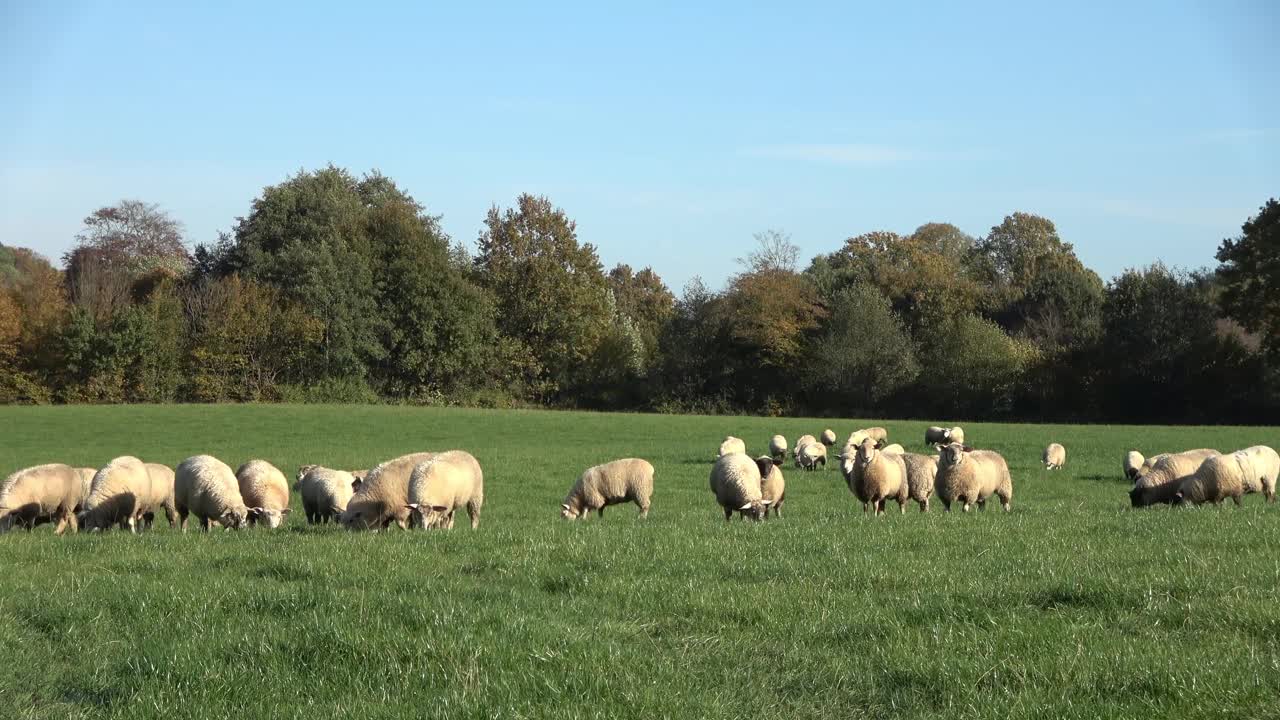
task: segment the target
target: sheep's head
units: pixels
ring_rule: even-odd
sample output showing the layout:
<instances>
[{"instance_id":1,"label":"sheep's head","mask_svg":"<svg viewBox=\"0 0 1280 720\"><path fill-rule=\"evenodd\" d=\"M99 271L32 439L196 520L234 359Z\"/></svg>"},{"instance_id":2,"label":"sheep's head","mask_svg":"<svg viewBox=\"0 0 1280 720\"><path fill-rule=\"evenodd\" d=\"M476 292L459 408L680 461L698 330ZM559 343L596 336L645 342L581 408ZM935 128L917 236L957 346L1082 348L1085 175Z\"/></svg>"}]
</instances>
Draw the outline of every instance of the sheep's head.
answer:
<instances>
[{"instance_id":1,"label":"sheep's head","mask_svg":"<svg viewBox=\"0 0 1280 720\"><path fill-rule=\"evenodd\" d=\"M225 529L239 529L247 523L249 512L247 509L229 509L219 516L218 521Z\"/></svg>"},{"instance_id":2,"label":"sheep's head","mask_svg":"<svg viewBox=\"0 0 1280 720\"><path fill-rule=\"evenodd\" d=\"M353 492L359 492L363 485L370 471L368 470L355 470L350 472L353 478L352 485Z\"/></svg>"},{"instance_id":3,"label":"sheep's head","mask_svg":"<svg viewBox=\"0 0 1280 720\"><path fill-rule=\"evenodd\" d=\"M772 458L768 456L761 456L754 460L762 479L767 479L774 470L775 464Z\"/></svg>"},{"instance_id":4,"label":"sheep's head","mask_svg":"<svg viewBox=\"0 0 1280 720\"><path fill-rule=\"evenodd\" d=\"M248 510L248 516L254 523L265 523L268 527L273 529L281 526L290 512L289 507L282 510L267 509L260 507L255 507Z\"/></svg>"},{"instance_id":5,"label":"sheep's head","mask_svg":"<svg viewBox=\"0 0 1280 720\"><path fill-rule=\"evenodd\" d=\"M567 502L561 505L561 515L562 519L571 520L576 519L583 515L581 508L573 506Z\"/></svg>"},{"instance_id":6,"label":"sheep's head","mask_svg":"<svg viewBox=\"0 0 1280 720\"><path fill-rule=\"evenodd\" d=\"M859 465L866 467L870 465L875 459L879 452L875 441L869 437L864 437L860 445L857 447L856 460Z\"/></svg>"},{"instance_id":7,"label":"sheep's head","mask_svg":"<svg viewBox=\"0 0 1280 720\"><path fill-rule=\"evenodd\" d=\"M740 514L744 517L748 517L758 521L763 519L768 505L772 502L768 500L758 500L746 503L737 509Z\"/></svg>"},{"instance_id":8,"label":"sheep's head","mask_svg":"<svg viewBox=\"0 0 1280 720\"><path fill-rule=\"evenodd\" d=\"M942 466L958 466L964 462L967 449L958 443L951 443L939 448L940 456L939 464Z\"/></svg>"},{"instance_id":9,"label":"sheep's head","mask_svg":"<svg viewBox=\"0 0 1280 720\"><path fill-rule=\"evenodd\" d=\"M381 503L364 501L358 502L352 502L348 503L348 508L338 515L338 520L346 529L354 531L365 530L377 530L389 525L395 518L389 517Z\"/></svg>"},{"instance_id":10,"label":"sheep's head","mask_svg":"<svg viewBox=\"0 0 1280 720\"><path fill-rule=\"evenodd\" d=\"M320 466L314 464L300 465L296 475L295 482L300 482L312 471L320 467Z\"/></svg>"},{"instance_id":11,"label":"sheep's head","mask_svg":"<svg viewBox=\"0 0 1280 720\"><path fill-rule=\"evenodd\" d=\"M409 512L408 521L408 527L424 529L432 528L447 527L452 515L452 509L448 506L411 503L405 506Z\"/></svg>"}]
</instances>

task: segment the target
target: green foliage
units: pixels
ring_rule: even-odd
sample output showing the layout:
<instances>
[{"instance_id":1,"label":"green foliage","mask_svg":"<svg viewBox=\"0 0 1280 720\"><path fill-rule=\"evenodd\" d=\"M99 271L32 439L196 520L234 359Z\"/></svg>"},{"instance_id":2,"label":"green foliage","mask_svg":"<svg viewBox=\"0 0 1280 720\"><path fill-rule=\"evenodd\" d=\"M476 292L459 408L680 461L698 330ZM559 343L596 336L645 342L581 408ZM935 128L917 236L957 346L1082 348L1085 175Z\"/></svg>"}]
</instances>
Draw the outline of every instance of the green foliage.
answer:
<instances>
[{"instance_id":1,"label":"green foliage","mask_svg":"<svg viewBox=\"0 0 1280 720\"><path fill-rule=\"evenodd\" d=\"M920 371L913 344L902 323L893 312L889 300L874 286L855 284L840 290L832 301L823 334L812 346L802 378L811 395L810 406L833 411L855 411L874 408L916 380Z\"/></svg>"},{"instance_id":2,"label":"green foliage","mask_svg":"<svg viewBox=\"0 0 1280 720\"><path fill-rule=\"evenodd\" d=\"M811 720L892 717L939 719L1262 718L1273 716L1280 687L1276 581L1280 511L1249 495L1241 507L1130 511L1118 462L1126 450L1209 446L1228 449L1275 441L1276 428L964 424L972 443L1002 452L1014 477L1013 513L897 512L875 519L864 514L834 469L802 474L787 467L787 515L782 521L725 523L706 485L711 457L724 434L742 437L754 453L776 432L788 436L877 425L918 453L927 420L702 417L401 407L243 405L39 408L0 408L0 472L51 460L94 467L125 451L170 466L195 453L211 453L232 465L262 457L291 475L301 463L363 468L408 451L463 447L477 455L485 474L485 504L479 530L349 533L332 526L306 526L297 493L285 529L180 534L164 523L140 537L114 531L57 538L49 526L0 536L7 573L0 587L0 648L8 662L0 680L0 705L18 720L142 720L462 717L779 718ZM560 521L557 506L581 470L604 459L643 456L657 467L653 510L643 523L630 505L610 507L601 520ZM1049 473L1039 467L1040 451L1051 440L1068 448L1067 468Z\"/></svg>"},{"instance_id":3,"label":"green foliage","mask_svg":"<svg viewBox=\"0 0 1280 720\"><path fill-rule=\"evenodd\" d=\"M1255 216L1246 221L1242 227L1242 234L1236 238L1223 240L1216 256L1221 263L1216 273L1223 287L1221 301L1223 309L1247 329L1263 334L1272 353L1280 352L1280 201L1269 199Z\"/></svg>"},{"instance_id":4,"label":"green foliage","mask_svg":"<svg viewBox=\"0 0 1280 720\"><path fill-rule=\"evenodd\" d=\"M976 417L998 417L1010 415L1024 383L1024 373L1038 358L1037 350L1029 343L1009 337L997 324L975 315L967 314L951 319L929 330L920 350L921 370L919 388L928 407L935 413L965 418Z\"/></svg>"}]
</instances>

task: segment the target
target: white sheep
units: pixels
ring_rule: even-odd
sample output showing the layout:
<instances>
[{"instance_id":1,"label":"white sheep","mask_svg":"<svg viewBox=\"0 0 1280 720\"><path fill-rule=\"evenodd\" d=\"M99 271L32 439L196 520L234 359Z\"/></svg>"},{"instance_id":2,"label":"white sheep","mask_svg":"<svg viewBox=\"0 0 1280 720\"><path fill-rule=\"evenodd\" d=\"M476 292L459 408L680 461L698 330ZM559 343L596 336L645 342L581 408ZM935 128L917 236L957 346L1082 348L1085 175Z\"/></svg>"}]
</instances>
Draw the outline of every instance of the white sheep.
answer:
<instances>
[{"instance_id":1,"label":"white sheep","mask_svg":"<svg viewBox=\"0 0 1280 720\"><path fill-rule=\"evenodd\" d=\"M967 512L974 503L981 509L985 509L985 503L990 496L995 495L1000 499L1003 509L1009 511L1013 491L1011 478L1006 461L999 453L987 450L968 450L957 441L942 447L935 489L948 512L953 501L963 502L963 509Z\"/></svg>"},{"instance_id":2,"label":"white sheep","mask_svg":"<svg viewBox=\"0 0 1280 720\"><path fill-rule=\"evenodd\" d=\"M69 527L74 533L79 525L74 509L83 493L81 480L75 469L65 464L45 464L20 470L9 475L0 486L0 532L7 531L15 524L30 530L41 520L56 520L55 533L62 535Z\"/></svg>"},{"instance_id":3,"label":"white sheep","mask_svg":"<svg viewBox=\"0 0 1280 720\"><path fill-rule=\"evenodd\" d=\"M654 468L648 461L636 458L626 458L594 466L585 470L573 485L561 506L563 519L587 519L594 510L602 518L606 506L634 501L640 511L639 518L647 517L653 492Z\"/></svg>"},{"instance_id":4,"label":"white sheep","mask_svg":"<svg viewBox=\"0 0 1280 720\"><path fill-rule=\"evenodd\" d=\"M175 527L177 523L177 515L174 497L175 477L174 470L165 465L157 463L144 463L151 481L151 491L145 503L142 516L143 528L148 530L152 527L157 510L163 510L170 527Z\"/></svg>"},{"instance_id":5,"label":"white sheep","mask_svg":"<svg viewBox=\"0 0 1280 720\"><path fill-rule=\"evenodd\" d=\"M710 488L724 512L726 521L731 520L733 512L739 512L743 518L750 517L757 521L762 519L770 503L762 497L762 476L773 467L772 462L755 461L746 455L734 453L721 457L714 464L709 477Z\"/></svg>"},{"instance_id":6,"label":"white sheep","mask_svg":"<svg viewBox=\"0 0 1280 720\"><path fill-rule=\"evenodd\" d=\"M347 508L339 517L338 521L350 530L377 530L389 527L393 523L403 529L407 528L411 512L408 503L410 477L417 466L433 457L435 453L421 452L401 456L385 462L370 470L359 488L348 503Z\"/></svg>"},{"instance_id":7,"label":"white sheep","mask_svg":"<svg viewBox=\"0 0 1280 720\"><path fill-rule=\"evenodd\" d=\"M75 508L76 513L81 511L91 492L93 478L96 474L97 468L79 467L75 468L75 470L81 482L81 494Z\"/></svg>"},{"instance_id":8,"label":"white sheep","mask_svg":"<svg viewBox=\"0 0 1280 720\"><path fill-rule=\"evenodd\" d=\"M836 435L834 431L828 428L823 431L820 436L820 440L823 445L829 447L834 446L836 439Z\"/></svg>"},{"instance_id":9,"label":"white sheep","mask_svg":"<svg viewBox=\"0 0 1280 720\"><path fill-rule=\"evenodd\" d=\"M116 525L133 533L138 532L139 524L146 512L154 512L150 473L143 461L131 456L122 456L113 459L95 474L90 493L78 518L81 529L89 530L106 529Z\"/></svg>"},{"instance_id":10,"label":"white sheep","mask_svg":"<svg viewBox=\"0 0 1280 720\"><path fill-rule=\"evenodd\" d=\"M807 434L799 437L792 451L792 454L797 468L801 467L800 454L801 449L806 445L812 444L817 442L817 439L812 435Z\"/></svg>"},{"instance_id":11,"label":"white sheep","mask_svg":"<svg viewBox=\"0 0 1280 720\"><path fill-rule=\"evenodd\" d=\"M351 472L331 469L315 465L305 465L300 468L293 489L299 492L307 519L309 524L327 523L341 514L345 510L356 489L358 482Z\"/></svg>"},{"instance_id":12,"label":"white sheep","mask_svg":"<svg viewBox=\"0 0 1280 720\"><path fill-rule=\"evenodd\" d=\"M864 437L854 456L843 460L841 468L850 491L862 502L864 512L872 508L877 516L884 514L885 500L892 499L898 501L900 512L905 512L905 504L909 497L909 487L906 464L901 454L884 452L876 447L876 440L869 435Z\"/></svg>"},{"instance_id":13,"label":"white sheep","mask_svg":"<svg viewBox=\"0 0 1280 720\"><path fill-rule=\"evenodd\" d=\"M921 512L927 512L930 504L930 497L934 490L938 467L938 456L932 456L913 453L902 453L902 457L905 465L908 483L909 497L917 502Z\"/></svg>"},{"instance_id":14,"label":"white sheep","mask_svg":"<svg viewBox=\"0 0 1280 720\"><path fill-rule=\"evenodd\" d=\"M892 443L878 448L883 452L901 454L905 454L905 448L900 444L896 443Z\"/></svg>"},{"instance_id":15,"label":"white sheep","mask_svg":"<svg viewBox=\"0 0 1280 720\"><path fill-rule=\"evenodd\" d=\"M769 450L771 457L777 460L785 459L788 447L787 439L781 435L775 435L770 439L769 446Z\"/></svg>"},{"instance_id":16,"label":"white sheep","mask_svg":"<svg viewBox=\"0 0 1280 720\"><path fill-rule=\"evenodd\" d=\"M197 455L183 460L175 469L175 504L179 518L179 527L185 533L189 515L195 515L200 522L201 529L209 531L212 523L216 522L226 529L239 529L247 523L249 511L240 492L237 479L230 467L217 458L207 455Z\"/></svg>"},{"instance_id":17,"label":"white sheep","mask_svg":"<svg viewBox=\"0 0 1280 720\"><path fill-rule=\"evenodd\" d=\"M1220 504L1229 497L1238 506L1242 505L1242 496L1250 491L1246 478L1248 473L1252 472L1252 460L1245 452L1206 457L1193 473L1178 480L1173 502L1177 505L1213 503ZM1160 487L1172 484L1167 482Z\"/></svg>"},{"instance_id":18,"label":"white sheep","mask_svg":"<svg viewBox=\"0 0 1280 720\"><path fill-rule=\"evenodd\" d=\"M742 439L732 436L726 436L719 448L718 457L733 453L746 453L745 443Z\"/></svg>"},{"instance_id":19,"label":"white sheep","mask_svg":"<svg viewBox=\"0 0 1280 720\"><path fill-rule=\"evenodd\" d=\"M283 473L268 461L256 459L242 464L235 473L238 487L243 501L249 509L248 520L250 527L261 523L272 529L280 527L290 513L289 502L289 485Z\"/></svg>"},{"instance_id":20,"label":"white sheep","mask_svg":"<svg viewBox=\"0 0 1280 720\"><path fill-rule=\"evenodd\" d=\"M1245 487L1248 492L1261 492L1267 502L1274 502L1276 491L1277 475L1280 475L1280 455L1269 446L1257 445L1235 452L1243 469Z\"/></svg>"},{"instance_id":21,"label":"white sheep","mask_svg":"<svg viewBox=\"0 0 1280 720\"><path fill-rule=\"evenodd\" d=\"M452 450L437 454L417 465L411 473L408 492L409 527L452 529L456 510L466 508L473 530L477 528L484 499L483 474L479 463L470 453L460 450Z\"/></svg>"},{"instance_id":22,"label":"white sheep","mask_svg":"<svg viewBox=\"0 0 1280 720\"><path fill-rule=\"evenodd\" d=\"M827 447L821 443L815 442L811 442L801 447L797 456L797 463L807 471L814 471L820 464L825 471L827 457Z\"/></svg>"},{"instance_id":23,"label":"white sheep","mask_svg":"<svg viewBox=\"0 0 1280 720\"><path fill-rule=\"evenodd\" d=\"M929 446L943 445L951 443L951 430L948 428L944 428L936 426L929 426L925 432L925 444Z\"/></svg>"},{"instance_id":24,"label":"white sheep","mask_svg":"<svg viewBox=\"0 0 1280 720\"><path fill-rule=\"evenodd\" d=\"M1136 479L1145 463L1145 459L1141 453L1135 450L1130 450L1126 454L1122 465L1125 477L1132 481Z\"/></svg>"},{"instance_id":25,"label":"white sheep","mask_svg":"<svg viewBox=\"0 0 1280 720\"><path fill-rule=\"evenodd\" d=\"M1161 485L1179 480L1194 473L1206 458L1221 455L1218 450L1203 448L1178 453L1166 454L1147 459L1147 463L1152 463L1149 469L1142 471L1135 482L1134 488L1146 488Z\"/></svg>"},{"instance_id":26,"label":"white sheep","mask_svg":"<svg viewBox=\"0 0 1280 720\"><path fill-rule=\"evenodd\" d=\"M762 482L761 486L762 502L767 501L765 508L765 520L771 513L778 518L782 517L782 507L785 501L785 479L781 470L780 462L768 456L763 456L755 461L762 474ZM760 461L765 461L769 463L767 467Z\"/></svg>"},{"instance_id":27,"label":"white sheep","mask_svg":"<svg viewBox=\"0 0 1280 720\"><path fill-rule=\"evenodd\" d=\"M1066 452L1064 446L1056 442L1048 445L1043 452L1042 459L1044 465L1046 469L1060 469L1064 466L1066 458Z\"/></svg>"}]
</instances>

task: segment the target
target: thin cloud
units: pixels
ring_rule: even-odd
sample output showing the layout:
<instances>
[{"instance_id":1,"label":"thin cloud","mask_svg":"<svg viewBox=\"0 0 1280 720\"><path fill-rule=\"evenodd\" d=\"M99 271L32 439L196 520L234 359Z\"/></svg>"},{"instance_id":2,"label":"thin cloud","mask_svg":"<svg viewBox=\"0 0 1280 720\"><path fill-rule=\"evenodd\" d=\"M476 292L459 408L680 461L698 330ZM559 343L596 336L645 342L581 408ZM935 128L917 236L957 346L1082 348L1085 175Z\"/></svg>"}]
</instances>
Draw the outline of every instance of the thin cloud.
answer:
<instances>
[{"instance_id":1,"label":"thin cloud","mask_svg":"<svg viewBox=\"0 0 1280 720\"><path fill-rule=\"evenodd\" d=\"M791 160L798 160L854 167L877 167L904 163L919 158L919 153L903 148L888 145L870 144L777 144L750 148L744 153L748 156Z\"/></svg>"}]
</instances>

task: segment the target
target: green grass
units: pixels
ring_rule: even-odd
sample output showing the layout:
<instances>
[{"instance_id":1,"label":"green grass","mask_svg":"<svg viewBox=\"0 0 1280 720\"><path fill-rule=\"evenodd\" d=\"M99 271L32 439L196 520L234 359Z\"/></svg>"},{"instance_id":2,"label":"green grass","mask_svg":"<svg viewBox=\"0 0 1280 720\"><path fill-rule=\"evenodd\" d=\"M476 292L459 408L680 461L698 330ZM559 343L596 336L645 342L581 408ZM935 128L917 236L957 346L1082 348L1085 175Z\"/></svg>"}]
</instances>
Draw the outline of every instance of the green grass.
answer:
<instances>
[{"instance_id":1,"label":"green grass","mask_svg":"<svg viewBox=\"0 0 1280 720\"><path fill-rule=\"evenodd\" d=\"M922 717L1041 718L1274 717L1280 715L1280 508L1249 495L1244 507L1131 511L1119 469L1123 451L1278 444L1275 429L1000 425L965 424L969 443L1002 451L1015 474L1014 512L893 514L865 517L834 469L804 475L787 464L788 496L784 521L725 523L706 484L712 455L725 433L738 435L759 452L775 430L793 438L831 426L842 436L862 422L329 406L0 407L0 471L51 461L97 466L125 452L172 465L194 453L212 453L230 464L265 457L291 476L300 463L363 467L405 452L463 447L486 469L486 502L479 531L359 534L305 526L298 497L287 529L180 535L166 527L138 537L117 533L55 537L47 527L0 536L0 715L15 718L361 718L452 717L807 718ZM658 470L650 520L637 523L634 506L611 507L602 521L560 522L557 505L583 467L625 455L646 457ZM1068 447L1067 469L1049 474L1038 467L1041 448L1052 440ZM924 422L890 422L890 438L920 450Z\"/></svg>"}]
</instances>

